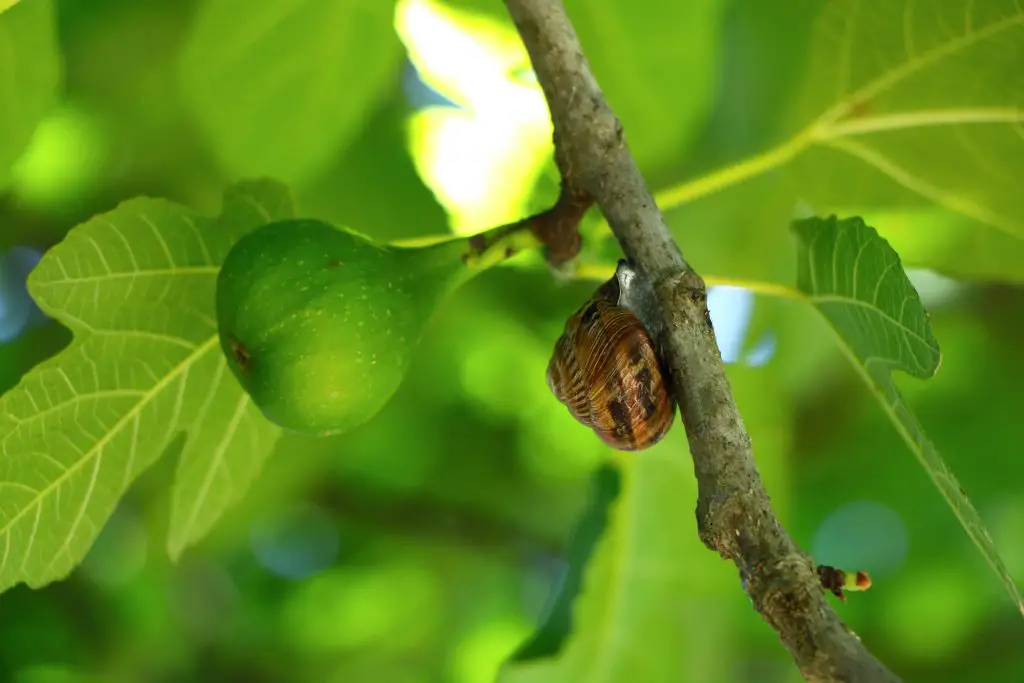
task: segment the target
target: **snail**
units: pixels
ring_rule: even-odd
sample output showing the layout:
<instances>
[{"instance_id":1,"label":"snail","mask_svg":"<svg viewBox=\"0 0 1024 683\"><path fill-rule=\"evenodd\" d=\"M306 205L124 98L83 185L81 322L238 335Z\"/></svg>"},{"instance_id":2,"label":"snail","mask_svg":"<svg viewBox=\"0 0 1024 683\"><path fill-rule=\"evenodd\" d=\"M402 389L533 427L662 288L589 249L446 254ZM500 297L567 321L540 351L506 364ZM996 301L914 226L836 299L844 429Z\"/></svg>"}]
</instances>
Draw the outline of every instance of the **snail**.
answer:
<instances>
[{"instance_id":1,"label":"snail","mask_svg":"<svg viewBox=\"0 0 1024 683\"><path fill-rule=\"evenodd\" d=\"M555 345L547 370L547 383L556 397L579 422L590 427L603 442L619 450L636 451L651 447L663 438L674 422L676 404L673 396L670 375L655 344L662 327L656 308L653 288L626 260L620 260L614 276L598 288L588 301L571 315Z\"/></svg>"}]
</instances>

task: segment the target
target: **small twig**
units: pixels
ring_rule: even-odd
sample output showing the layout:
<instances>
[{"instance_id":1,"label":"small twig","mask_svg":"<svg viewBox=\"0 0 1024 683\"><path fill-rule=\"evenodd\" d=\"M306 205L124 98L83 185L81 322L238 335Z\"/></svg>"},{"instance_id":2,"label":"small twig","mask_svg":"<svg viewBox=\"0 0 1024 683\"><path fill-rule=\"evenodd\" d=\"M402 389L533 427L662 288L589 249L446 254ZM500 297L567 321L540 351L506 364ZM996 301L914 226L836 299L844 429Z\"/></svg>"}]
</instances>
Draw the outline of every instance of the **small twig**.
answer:
<instances>
[{"instance_id":1,"label":"small twig","mask_svg":"<svg viewBox=\"0 0 1024 683\"><path fill-rule=\"evenodd\" d=\"M705 282L684 260L625 143L620 122L603 97L560 0L504 0L528 52L551 113L562 173L569 169L572 184L595 199L628 258L654 285L666 330L661 339L672 374L698 482L697 521L702 542L738 566L744 587L758 612L777 631L806 680L819 682L892 682L900 680L880 663L842 622L827 601L813 561L790 539L775 515L755 465L751 441L734 400L715 339L707 307Z\"/></svg>"},{"instance_id":2,"label":"small twig","mask_svg":"<svg viewBox=\"0 0 1024 683\"><path fill-rule=\"evenodd\" d=\"M527 231L543 245L546 259L551 266L558 267L574 259L580 251L581 241L579 230L580 221L594 203L588 194L574 185L563 166L559 164L562 174L561 190L555 205L544 211L511 223L491 229L473 236L468 240L474 253L468 256L478 256L492 249L496 244L508 242L509 237ZM516 247L510 246L504 256L509 257L516 253Z\"/></svg>"},{"instance_id":3,"label":"small twig","mask_svg":"<svg viewBox=\"0 0 1024 683\"><path fill-rule=\"evenodd\" d=\"M546 246L546 258L551 265L557 267L574 259L580 251L581 241L579 230L580 221L594 202L586 192L577 187L564 167L559 163L562 175L562 180L559 198L552 208L533 217L531 224L534 235Z\"/></svg>"}]
</instances>

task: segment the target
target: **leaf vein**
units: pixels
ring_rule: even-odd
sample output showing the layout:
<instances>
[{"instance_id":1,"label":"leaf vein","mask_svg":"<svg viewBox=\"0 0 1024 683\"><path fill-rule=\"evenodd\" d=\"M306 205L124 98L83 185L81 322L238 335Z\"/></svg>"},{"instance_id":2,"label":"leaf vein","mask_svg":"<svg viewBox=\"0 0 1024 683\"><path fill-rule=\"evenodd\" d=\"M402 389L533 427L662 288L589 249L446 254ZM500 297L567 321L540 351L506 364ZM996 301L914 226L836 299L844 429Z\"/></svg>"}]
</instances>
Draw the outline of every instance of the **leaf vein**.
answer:
<instances>
[{"instance_id":1,"label":"leaf vein","mask_svg":"<svg viewBox=\"0 0 1024 683\"><path fill-rule=\"evenodd\" d=\"M156 239L163 251L167 260L168 266L172 269L176 269L177 267L171 251L161 232L147 215L140 213L139 217L146 225L150 227Z\"/></svg>"},{"instance_id":2,"label":"leaf vein","mask_svg":"<svg viewBox=\"0 0 1024 683\"><path fill-rule=\"evenodd\" d=\"M185 358L164 377L118 420L81 458L67 469L64 474L56 478L41 490L34 500L19 511L0 528L0 533L10 533L13 526L32 508L41 509L42 500L54 490L63 485L68 477L92 460L101 449L140 411L167 386L177 379L181 373L183 381L189 369L193 365L207 352L216 345L218 337L214 336ZM180 412L181 394L179 394L178 408L175 418ZM10 437L10 434L4 438L4 445ZM170 428L176 427L172 421ZM26 559L29 553L27 549Z\"/></svg>"},{"instance_id":3,"label":"leaf vein","mask_svg":"<svg viewBox=\"0 0 1024 683\"><path fill-rule=\"evenodd\" d=\"M820 304L827 304L831 303L859 307L875 313L879 316L889 321L896 327L902 330L908 335L921 342L923 346L931 348L929 342L918 333L910 328L900 321L894 318L888 313L873 306L873 305L858 299L847 298L839 295L826 295L814 294L807 297L810 301Z\"/></svg>"}]
</instances>

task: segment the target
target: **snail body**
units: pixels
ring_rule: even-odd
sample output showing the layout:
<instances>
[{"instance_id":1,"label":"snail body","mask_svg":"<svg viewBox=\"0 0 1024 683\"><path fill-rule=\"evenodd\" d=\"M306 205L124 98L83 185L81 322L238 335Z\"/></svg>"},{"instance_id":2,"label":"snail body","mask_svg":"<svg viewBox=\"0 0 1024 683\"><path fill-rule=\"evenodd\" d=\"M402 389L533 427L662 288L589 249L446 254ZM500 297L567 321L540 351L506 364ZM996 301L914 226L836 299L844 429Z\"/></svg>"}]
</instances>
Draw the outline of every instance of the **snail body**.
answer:
<instances>
[{"instance_id":1,"label":"snail body","mask_svg":"<svg viewBox=\"0 0 1024 683\"><path fill-rule=\"evenodd\" d=\"M553 393L578 421L590 427L603 442L619 450L636 451L648 448L661 440L674 423L676 405L673 397L670 376L657 350L650 328L656 328L657 316L650 314L653 291L625 261L620 261L615 276L601 286L589 300L569 317L563 333L556 342L547 370L547 381Z\"/></svg>"}]
</instances>

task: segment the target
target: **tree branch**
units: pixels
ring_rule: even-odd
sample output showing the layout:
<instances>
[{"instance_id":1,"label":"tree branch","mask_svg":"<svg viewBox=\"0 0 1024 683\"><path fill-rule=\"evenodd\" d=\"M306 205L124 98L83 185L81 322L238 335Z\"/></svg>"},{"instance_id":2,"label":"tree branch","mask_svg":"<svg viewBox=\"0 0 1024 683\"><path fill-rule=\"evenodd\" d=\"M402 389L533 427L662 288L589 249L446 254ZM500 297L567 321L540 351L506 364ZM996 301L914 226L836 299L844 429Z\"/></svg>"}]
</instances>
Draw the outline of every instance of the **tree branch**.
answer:
<instances>
[{"instance_id":1,"label":"tree branch","mask_svg":"<svg viewBox=\"0 0 1024 683\"><path fill-rule=\"evenodd\" d=\"M697 523L702 542L737 565L745 589L758 612L775 630L808 681L857 683L898 681L840 620L825 597L813 561L795 545L776 518L754 462L751 441L734 400L715 339L707 307L705 281L684 261L627 147L620 122L603 97L560 0L504 0L528 52L551 113L557 150L565 182L595 199L627 257L653 283L665 328L658 338L670 367L698 482Z\"/></svg>"}]
</instances>

